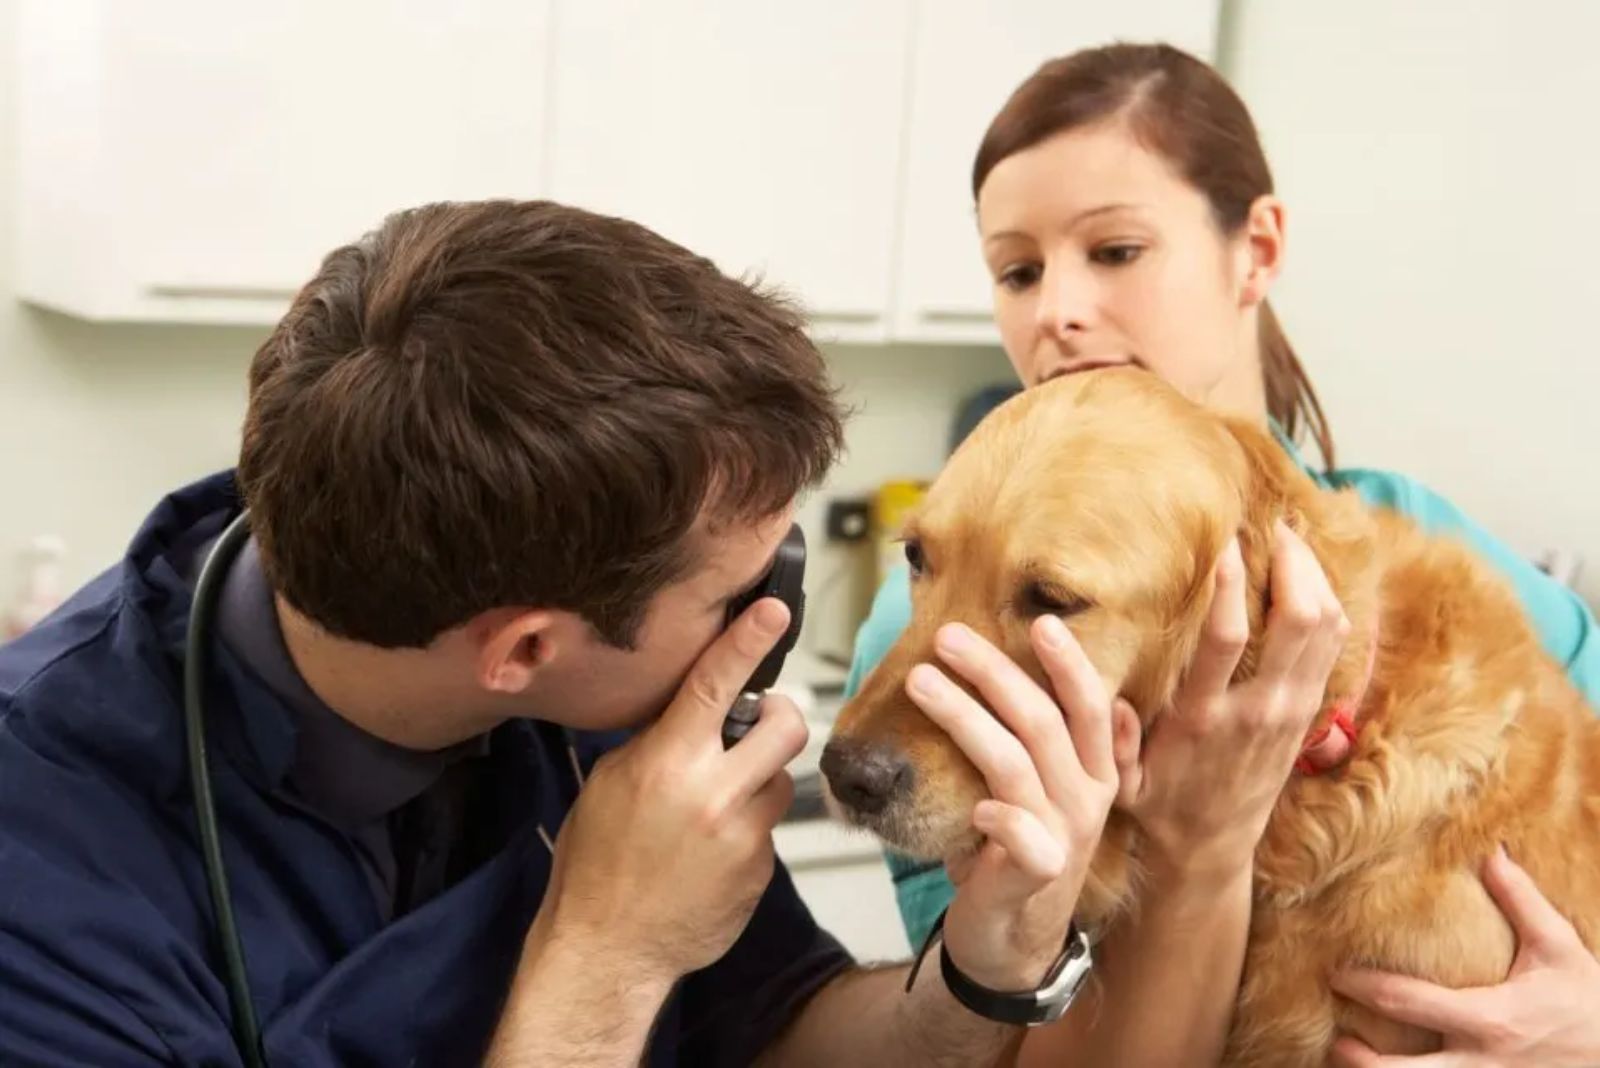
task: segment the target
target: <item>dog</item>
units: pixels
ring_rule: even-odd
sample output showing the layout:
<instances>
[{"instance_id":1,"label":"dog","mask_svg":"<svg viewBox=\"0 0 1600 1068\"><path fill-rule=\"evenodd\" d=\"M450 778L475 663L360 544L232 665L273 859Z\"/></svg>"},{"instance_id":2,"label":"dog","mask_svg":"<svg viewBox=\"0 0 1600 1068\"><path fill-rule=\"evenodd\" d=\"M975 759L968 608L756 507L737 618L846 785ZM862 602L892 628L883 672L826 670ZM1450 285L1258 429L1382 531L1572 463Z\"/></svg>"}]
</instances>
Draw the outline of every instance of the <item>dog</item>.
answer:
<instances>
[{"instance_id":1,"label":"dog","mask_svg":"<svg viewBox=\"0 0 1600 1068\"><path fill-rule=\"evenodd\" d=\"M1328 707L1347 697L1355 708L1349 760L1328 775L1292 774L1255 854L1253 911L1243 979L1224 1063L1243 1066L1321 1065L1339 1033L1355 1034L1385 1053L1437 1050L1439 1036L1382 1019L1330 991L1328 975L1344 964L1380 967L1454 987L1497 983L1506 977L1515 949L1513 931L1480 882L1480 864L1503 842L1593 951L1600 942L1600 728L1584 699L1536 637L1508 583L1463 542L1426 534L1405 517L1315 485L1262 426L1210 412L1142 369L1108 368L1052 380L997 407L953 453L907 528L918 562L910 625L836 718L825 767L835 812L903 853L932 861L979 847L969 814L988 793L980 773L905 693L907 673L919 662L936 662L934 634L946 621L962 621L1004 651L1049 690L1027 634L1032 618L1047 610L1062 616L1110 692L1128 698L1147 728L1175 695L1206 623L1218 556L1236 533L1245 565L1250 636L1233 680L1249 679L1256 667L1269 605L1269 559L1279 519L1305 538L1349 619L1350 635L1327 684ZM1137 908L1141 833L1131 816L1113 809L1091 867L1076 918L1095 931ZM1329 729L1325 708L1312 733Z\"/></svg>"}]
</instances>

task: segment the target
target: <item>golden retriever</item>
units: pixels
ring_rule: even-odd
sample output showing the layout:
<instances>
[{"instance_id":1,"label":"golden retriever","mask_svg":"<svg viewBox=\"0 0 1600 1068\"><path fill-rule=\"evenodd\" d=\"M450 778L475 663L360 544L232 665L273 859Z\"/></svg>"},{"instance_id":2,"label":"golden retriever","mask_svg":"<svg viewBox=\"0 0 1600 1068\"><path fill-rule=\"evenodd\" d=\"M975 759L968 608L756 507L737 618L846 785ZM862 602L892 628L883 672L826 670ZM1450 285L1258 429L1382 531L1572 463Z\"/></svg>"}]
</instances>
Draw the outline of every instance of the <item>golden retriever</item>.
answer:
<instances>
[{"instance_id":1,"label":"golden retriever","mask_svg":"<svg viewBox=\"0 0 1600 1068\"><path fill-rule=\"evenodd\" d=\"M1216 558L1236 532L1246 566L1251 638L1234 679L1250 677L1259 651L1267 607L1270 541L1280 517L1306 539L1351 622L1351 636L1328 684L1329 699L1365 689L1349 761L1328 775L1290 777L1256 853L1254 917L1227 1063L1269 1066L1321 1064L1338 1032L1354 1033L1388 1053L1433 1049L1438 1037L1386 1023L1331 993L1326 979L1337 965L1368 964L1454 986L1494 983L1506 977L1515 936L1480 881L1480 864L1503 842L1593 950L1600 939L1600 729L1580 694L1540 645L1508 583L1463 543L1426 535L1403 516L1365 506L1352 491L1325 492L1301 471L1263 428L1210 413L1142 370L1105 369L1054 380L1000 406L958 447L910 524L925 565L914 585L912 623L838 718L829 746L900 768L869 805L837 803L846 818L908 854L934 860L978 844L968 819L987 788L972 764L905 694L906 675L918 661L935 662L933 635L946 620L967 623L1046 683L1026 633L1040 611L1059 610L1111 692L1125 696L1147 721L1169 705L1207 619ZM1113 810L1079 907L1079 920L1100 928L1137 902L1139 833L1131 818Z\"/></svg>"}]
</instances>

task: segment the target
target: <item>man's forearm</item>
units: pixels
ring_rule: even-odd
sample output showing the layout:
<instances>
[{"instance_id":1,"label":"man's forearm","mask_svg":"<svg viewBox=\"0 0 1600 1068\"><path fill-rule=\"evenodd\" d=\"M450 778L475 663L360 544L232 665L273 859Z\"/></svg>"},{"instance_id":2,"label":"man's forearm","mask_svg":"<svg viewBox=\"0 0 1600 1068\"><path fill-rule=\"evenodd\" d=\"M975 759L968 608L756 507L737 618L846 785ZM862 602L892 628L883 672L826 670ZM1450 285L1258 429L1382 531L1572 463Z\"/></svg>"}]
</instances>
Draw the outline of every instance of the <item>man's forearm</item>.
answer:
<instances>
[{"instance_id":1,"label":"man's forearm","mask_svg":"<svg viewBox=\"0 0 1600 1068\"><path fill-rule=\"evenodd\" d=\"M765 1068L826 1064L840 1068L859 1065L868 1068L905 1064L950 1068L1010 1063L1023 1029L986 1020L963 1007L944 987L935 948L926 960L910 993L904 991L909 965L862 969L844 974L819 991L759 1063Z\"/></svg>"},{"instance_id":2,"label":"man's forearm","mask_svg":"<svg viewBox=\"0 0 1600 1068\"><path fill-rule=\"evenodd\" d=\"M1136 920L1113 929L1096 953L1095 977L1061 1023L1029 1032L1018 1063L1027 1068L1094 1065L1142 1066L1207 1065L1219 1063L1229 1032L1241 977L1251 909L1251 879L1248 867L1216 889L1177 885L1169 892L1152 887Z\"/></svg>"},{"instance_id":3,"label":"man's forearm","mask_svg":"<svg viewBox=\"0 0 1600 1068\"><path fill-rule=\"evenodd\" d=\"M652 1028L671 987L670 982L627 970L582 954L582 947L547 943L530 935L485 1061L486 1068L523 1068L555 1066L562 1068L596 1068L639 1064Z\"/></svg>"}]
</instances>

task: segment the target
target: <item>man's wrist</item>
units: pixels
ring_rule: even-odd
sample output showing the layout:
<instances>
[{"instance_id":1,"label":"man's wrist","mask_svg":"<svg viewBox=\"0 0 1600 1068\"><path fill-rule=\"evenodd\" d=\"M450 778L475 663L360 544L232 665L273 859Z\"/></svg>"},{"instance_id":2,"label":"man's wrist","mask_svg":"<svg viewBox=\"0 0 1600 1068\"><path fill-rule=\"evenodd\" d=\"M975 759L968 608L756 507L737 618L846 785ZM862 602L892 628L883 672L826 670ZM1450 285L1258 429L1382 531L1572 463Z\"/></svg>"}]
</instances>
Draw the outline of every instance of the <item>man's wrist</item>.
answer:
<instances>
[{"instance_id":1,"label":"man's wrist","mask_svg":"<svg viewBox=\"0 0 1600 1068\"><path fill-rule=\"evenodd\" d=\"M491 1068L521 1068L525 1065L602 1065L636 1061L643 1054L656 1019L675 981L658 967L639 966L602 946L551 929L547 923L536 923L530 932L485 1064Z\"/></svg>"},{"instance_id":2,"label":"man's wrist","mask_svg":"<svg viewBox=\"0 0 1600 1068\"><path fill-rule=\"evenodd\" d=\"M625 992L633 1000L653 1000L659 1005L681 976L639 945L627 946L569 927L535 925L528 937L524 950L524 965L532 961L534 969L557 976L577 989L595 988L606 997Z\"/></svg>"}]
</instances>

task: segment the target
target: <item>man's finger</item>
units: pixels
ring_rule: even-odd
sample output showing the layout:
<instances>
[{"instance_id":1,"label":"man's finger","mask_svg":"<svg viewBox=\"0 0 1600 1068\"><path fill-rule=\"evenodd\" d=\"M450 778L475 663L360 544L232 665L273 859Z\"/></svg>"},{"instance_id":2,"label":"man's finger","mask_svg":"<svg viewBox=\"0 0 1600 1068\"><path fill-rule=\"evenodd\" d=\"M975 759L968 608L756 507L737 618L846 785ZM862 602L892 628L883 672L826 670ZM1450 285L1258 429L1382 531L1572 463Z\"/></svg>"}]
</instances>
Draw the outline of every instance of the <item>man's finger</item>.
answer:
<instances>
[{"instance_id":1,"label":"man's finger","mask_svg":"<svg viewBox=\"0 0 1600 1068\"><path fill-rule=\"evenodd\" d=\"M1111 700L1099 675L1070 631L1058 617L1046 615L1039 618L1032 628L1032 638L1042 666L1050 679L1060 712L1064 714L1074 753L1082 769L1099 781L1109 783L1115 780L1117 772L1112 733ZM1072 803L1070 779L1051 775L1049 768L1044 769L1046 787L1058 803Z\"/></svg>"},{"instance_id":2,"label":"man's finger","mask_svg":"<svg viewBox=\"0 0 1600 1068\"><path fill-rule=\"evenodd\" d=\"M1564 949L1575 946L1586 953L1572 923L1551 904L1525 870L1511 859L1502 846L1492 854L1484 866L1483 881L1517 933L1519 946L1524 950Z\"/></svg>"},{"instance_id":3,"label":"man's finger","mask_svg":"<svg viewBox=\"0 0 1600 1068\"><path fill-rule=\"evenodd\" d=\"M944 864L947 877L954 887L960 887L969 876L977 860L978 855L977 851L964 851L946 857Z\"/></svg>"},{"instance_id":4,"label":"man's finger","mask_svg":"<svg viewBox=\"0 0 1600 1068\"><path fill-rule=\"evenodd\" d=\"M1082 766L1058 704L1020 666L990 642L962 624L948 624L936 636L939 656L982 695L983 705L1020 741L1032 767L1032 777L1041 782L1044 793L1059 804L1073 797L1075 778ZM1017 798L996 792L1001 798L1017 802Z\"/></svg>"},{"instance_id":5,"label":"man's finger","mask_svg":"<svg viewBox=\"0 0 1600 1068\"><path fill-rule=\"evenodd\" d=\"M1476 989L1454 990L1408 976L1365 969L1349 969L1333 974L1330 985L1335 992L1369 1008L1386 1018L1443 1033L1475 1034L1482 1016L1478 1001L1481 992Z\"/></svg>"},{"instance_id":6,"label":"man's finger","mask_svg":"<svg viewBox=\"0 0 1600 1068\"><path fill-rule=\"evenodd\" d=\"M1032 813L1019 807L987 799L976 806L972 820L974 828L1005 849L1012 865L1040 885L1053 881L1065 871L1067 860L1065 847Z\"/></svg>"},{"instance_id":7,"label":"man's finger","mask_svg":"<svg viewBox=\"0 0 1600 1068\"><path fill-rule=\"evenodd\" d=\"M1214 588L1208 617L1177 703L1181 708L1219 696L1226 690L1237 667L1249 637L1249 627L1245 596L1245 569L1237 538L1231 538L1219 557L1214 570Z\"/></svg>"},{"instance_id":8,"label":"man's finger","mask_svg":"<svg viewBox=\"0 0 1600 1068\"><path fill-rule=\"evenodd\" d=\"M770 830L780 822L793 803L795 788L792 776L785 770L781 769L757 791L751 801L757 819Z\"/></svg>"},{"instance_id":9,"label":"man's finger","mask_svg":"<svg viewBox=\"0 0 1600 1068\"><path fill-rule=\"evenodd\" d=\"M1041 809L1048 803L1038 770L1023 743L970 694L933 665L924 663L913 668L906 680L906 693L931 720L946 732L984 778L992 795L999 799L1033 809Z\"/></svg>"},{"instance_id":10,"label":"man's finger","mask_svg":"<svg viewBox=\"0 0 1600 1068\"><path fill-rule=\"evenodd\" d=\"M722 762L727 787L736 801L759 792L791 761L802 752L809 738L809 728L798 708L791 699L781 694L769 693L761 701L760 718L753 728L728 751Z\"/></svg>"},{"instance_id":11,"label":"man's finger","mask_svg":"<svg viewBox=\"0 0 1600 1068\"><path fill-rule=\"evenodd\" d=\"M716 638L697 661L658 724L660 728L697 741L713 741L720 747L721 724L755 669L789 626L789 608L778 598L763 598L737 618L727 630Z\"/></svg>"}]
</instances>

